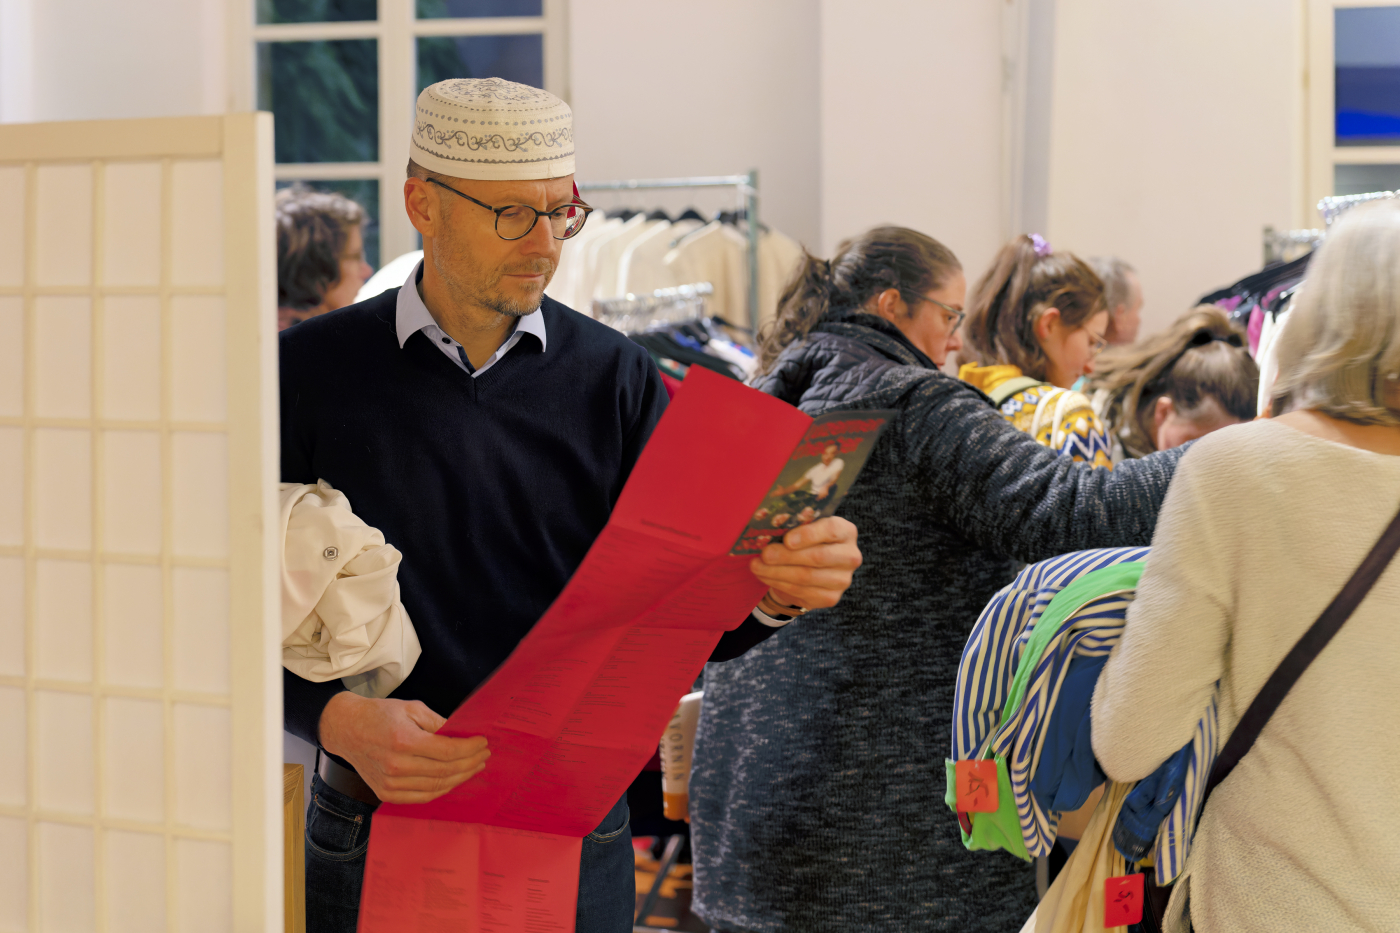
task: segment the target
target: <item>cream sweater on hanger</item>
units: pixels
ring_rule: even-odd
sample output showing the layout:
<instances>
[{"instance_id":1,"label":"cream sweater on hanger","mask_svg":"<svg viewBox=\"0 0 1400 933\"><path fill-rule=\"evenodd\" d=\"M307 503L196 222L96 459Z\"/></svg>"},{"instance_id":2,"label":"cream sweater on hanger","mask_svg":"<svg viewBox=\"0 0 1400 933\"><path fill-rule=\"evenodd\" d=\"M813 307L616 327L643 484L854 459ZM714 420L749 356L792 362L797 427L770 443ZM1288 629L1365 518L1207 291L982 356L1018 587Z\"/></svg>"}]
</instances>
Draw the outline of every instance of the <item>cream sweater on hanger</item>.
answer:
<instances>
[{"instance_id":1,"label":"cream sweater on hanger","mask_svg":"<svg viewBox=\"0 0 1400 933\"><path fill-rule=\"evenodd\" d=\"M1214 682L1221 682L1220 726L1222 746L1269 675L1356 569L1400 506L1400 457L1381 455L1308 436L1274 420L1227 428L1201 440L1184 457L1170 488L1124 634L1100 677L1092 704L1094 751L1109 778L1141 780L1190 739ZM1217 788L1204 811L1182 881L1178 882L1168 917L1179 914L1189 885L1190 914L1198 933L1400 930L1400 728L1400 565L1393 563L1345 626L1302 676L1228 780Z\"/></svg>"}]
</instances>

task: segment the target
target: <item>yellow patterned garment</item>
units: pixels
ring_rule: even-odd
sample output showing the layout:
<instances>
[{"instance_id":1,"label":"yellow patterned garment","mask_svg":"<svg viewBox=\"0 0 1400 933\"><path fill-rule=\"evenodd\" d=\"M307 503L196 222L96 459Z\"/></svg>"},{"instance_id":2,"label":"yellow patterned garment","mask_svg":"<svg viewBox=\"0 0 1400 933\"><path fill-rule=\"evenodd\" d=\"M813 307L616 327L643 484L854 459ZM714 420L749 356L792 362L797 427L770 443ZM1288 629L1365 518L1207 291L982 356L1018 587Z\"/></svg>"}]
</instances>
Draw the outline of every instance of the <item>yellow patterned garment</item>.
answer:
<instances>
[{"instance_id":1,"label":"yellow patterned garment","mask_svg":"<svg viewBox=\"0 0 1400 933\"><path fill-rule=\"evenodd\" d=\"M1112 468L1111 448L1105 428L1086 397L1080 393L1041 382L1015 392L1002 402L999 409L1003 417L1019 430L1029 434L1039 443L1061 454L1097 467ZM1012 365L981 366L970 362L960 368L958 377L990 395L1001 384L1022 377L1021 369Z\"/></svg>"}]
</instances>

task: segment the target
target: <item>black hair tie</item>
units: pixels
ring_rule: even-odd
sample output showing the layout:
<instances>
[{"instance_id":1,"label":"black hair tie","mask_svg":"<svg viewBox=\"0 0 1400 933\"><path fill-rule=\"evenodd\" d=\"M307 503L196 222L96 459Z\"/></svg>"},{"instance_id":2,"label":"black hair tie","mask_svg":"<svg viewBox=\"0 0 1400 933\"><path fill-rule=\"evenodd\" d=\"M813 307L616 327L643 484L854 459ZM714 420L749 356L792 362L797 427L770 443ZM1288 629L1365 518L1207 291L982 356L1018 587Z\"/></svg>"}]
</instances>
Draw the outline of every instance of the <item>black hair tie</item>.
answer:
<instances>
[{"instance_id":1,"label":"black hair tie","mask_svg":"<svg viewBox=\"0 0 1400 933\"><path fill-rule=\"evenodd\" d=\"M1205 329L1195 332L1189 342L1186 349L1202 347L1214 342L1224 342L1236 348L1241 348L1245 345L1243 339L1237 334L1232 332L1226 335L1221 335Z\"/></svg>"}]
</instances>

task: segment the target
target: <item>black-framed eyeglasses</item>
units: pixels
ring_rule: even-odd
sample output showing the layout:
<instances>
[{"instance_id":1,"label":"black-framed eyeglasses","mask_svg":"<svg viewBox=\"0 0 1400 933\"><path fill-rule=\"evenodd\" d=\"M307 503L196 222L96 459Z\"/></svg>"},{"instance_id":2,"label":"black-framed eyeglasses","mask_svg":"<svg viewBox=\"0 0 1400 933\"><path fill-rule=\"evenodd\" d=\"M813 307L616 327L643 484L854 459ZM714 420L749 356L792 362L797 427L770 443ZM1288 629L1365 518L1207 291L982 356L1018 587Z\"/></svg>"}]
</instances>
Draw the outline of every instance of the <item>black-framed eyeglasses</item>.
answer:
<instances>
[{"instance_id":1,"label":"black-framed eyeglasses","mask_svg":"<svg viewBox=\"0 0 1400 933\"><path fill-rule=\"evenodd\" d=\"M453 193L481 207L491 211L496 215L495 230L503 240L518 240L528 235L541 217L548 217L551 234L555 239L564 240L575 236L582 230L588 216L594 209L586 204L576 201L550 211L540 211L527 205L510 205L502 207L493 207L430 177L427 181Z\"/></svg>"}]
</instances>

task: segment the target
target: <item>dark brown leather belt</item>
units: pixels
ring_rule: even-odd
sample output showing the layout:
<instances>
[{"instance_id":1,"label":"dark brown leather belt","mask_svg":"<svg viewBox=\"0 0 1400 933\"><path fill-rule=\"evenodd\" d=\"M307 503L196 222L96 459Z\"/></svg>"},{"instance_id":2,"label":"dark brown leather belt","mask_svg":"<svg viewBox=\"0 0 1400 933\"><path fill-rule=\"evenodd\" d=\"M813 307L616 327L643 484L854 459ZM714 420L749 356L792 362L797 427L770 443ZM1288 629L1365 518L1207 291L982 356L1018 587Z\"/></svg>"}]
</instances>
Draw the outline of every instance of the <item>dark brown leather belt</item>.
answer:
<instances>
[{"instance_id":1,"label":"dark brown leather belt","mask_svg":"<svg viewBox=\"0 0 1400 933\"><path fill-rule=\"evenodd\" d=\"M376 807L381 801L369 785L352 769L344 767L325 754L320 754L317 771L323 782L340 793L359 801Z\"/></svg>"}]
</instances>

